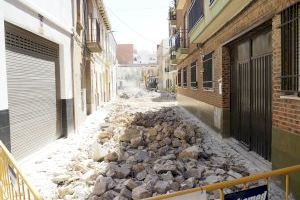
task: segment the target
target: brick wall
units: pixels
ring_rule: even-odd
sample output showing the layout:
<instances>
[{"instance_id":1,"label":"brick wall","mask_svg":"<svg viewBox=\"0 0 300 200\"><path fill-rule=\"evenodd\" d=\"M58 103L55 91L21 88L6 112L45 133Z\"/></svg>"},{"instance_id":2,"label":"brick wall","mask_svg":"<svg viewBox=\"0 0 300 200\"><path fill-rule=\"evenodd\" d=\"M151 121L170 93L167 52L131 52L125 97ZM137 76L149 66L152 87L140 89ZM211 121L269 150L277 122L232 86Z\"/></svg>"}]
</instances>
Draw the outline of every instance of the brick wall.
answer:
<instances>
[{"instance_id":1,"label":"brick wall","mask_svg":"<svg viewBox=\"0 0 300 200\"><path fill-rule=\"evenodd\" d=\"M180 69L188 65L188 88L178 88L178 93L221 108L229 108L230 104L230 61L229 50L225 47L221 46L241 34L245 33L253 28L266 21L273 18L275 14L294 3L298 0L255 0L241 12L205 42L202 49L198 50L195 44L190 44L188 57L178 63L177 68ZM203 80L202 71L203 73L202 56L211 52L214 51L213 56L213 78L214 84L213 91L206 91L202 88ZM197 80L199 86L197 90L190 88L190 64L195 61L197 61ZM188 1L183 10L177 11L177 28L183 27L184 19L184 14L190 6L190 1ZM222 78L222 96L219 92L218 80ZM293 122L285 122L285 126L291 123L296 123L295 118ZM298 109L295 102L293 107L295 111Z\"/></svg>"},{"instance_id":2,"label":"brick wall","mask_svg":"<svg viewBox=\"0 0 300 200\"><path fill-rule=\"evenodd\" d=\"M279 27L281 23L281 19L280 15L276 15L273 19L273 32L272 36L273 48L273 106L273 127L274 127L296 134L300 134L300 97L298 100L288 99L284 99L280 98L281 94L280 89L281 91L281 81L279 77L281 76L281 29L277 27Z\"/></svg>"},{"instance_id":3,"label":"brick wall","mask_svg":"<svg viewBox=\"0 0 300 200\"><path fill-rule=\"evenodd\" d=\"M117 50L116 54L119 64L133 64L133 54L134 49L133 44L118 44L117 46Z\"/></svg>"}]
</instances>

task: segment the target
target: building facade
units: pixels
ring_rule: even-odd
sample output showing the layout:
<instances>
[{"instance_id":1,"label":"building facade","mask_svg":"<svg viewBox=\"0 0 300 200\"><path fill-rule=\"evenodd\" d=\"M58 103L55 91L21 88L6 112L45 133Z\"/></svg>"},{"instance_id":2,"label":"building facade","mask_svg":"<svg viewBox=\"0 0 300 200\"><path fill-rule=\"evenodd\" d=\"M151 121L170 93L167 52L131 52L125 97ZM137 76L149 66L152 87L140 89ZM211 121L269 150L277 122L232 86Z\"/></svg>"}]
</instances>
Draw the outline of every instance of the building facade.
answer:
<instances>
[{"instance_id":1,"label":"building facade","mask_svg":"<svg viewBox=\"0 0 300 200\"><path fill-rule=\"evenodd\" d=\"M173 41L172 51L170 55L172 63L177 63L178 76L177 93L178 101L191 112L206 123L223 137L231 137L249 150L255 152L262 157L271 162L274 169L292 165L300 163L300 157L295 152L299 152L300 128L299 45L299 1L293 0L247 0L243 1L233 0L212 0L208 1L200 0L189 1L179 0L176 3L176 23L176 30L170 34ZM300 176L292 176L292 188L295 195L299 198L299 191L296 187L300 184Z\"/></svg>"},{"instance_id":2,"label":"building facade","mask_svg":"<svg viewBox=\"0 0 300 200\"><path fill-rule=\"evenodd\" d=\"M171 92L175 92L176 77L177 73L176 67L175 65L171 65L170 60L170 54L169 56L170 50L170 43L169 39L164 39L157 47L157 63L159 71L158 74L159 83L158 88L159 90Z\"/></svg>"},{"instance_id":3,"label":"building facade","mask_svg":"<svg viewBox=\"0 0 300 200\"><path fill-rule=\"evenodd\" d=\"M74 132L73 108L72 60L71 46L72 40L72 2L68 0L40 1L36 0L32 1L27 1L0 1L0 8L0 110L0 138L11 151L14 156L18 159L22 158L35 151L44 145L60 137L66 136Z\"/></svg>"},{"instance_id":4,"label":"building facade","mask_svg":"<svg viewBox=\"0 0 300 200\"><path fill-rule=\"evenodd\" d=\"M116 52L116 42L110 30L110 26L102 0L81 0L75 1L65 0L43 1L35 0L31 1L23 0L21 1L0 1L0 124L0 139L8 148L17 159L24 158L54 140L75 133L80 124L84 121L87 115L93 113L103 102L108 101L116 96L116 71L117 67Z\"/></svg>"},{"instance_id":5,"label":"building facade","mask_svg":"<svg viewBox=\"0 0 300 200\"><path fill-rule=\"evenodd\" d=\"M132 44L118 44L117 47L117 57L119 64L133 64L134 60L134 45Z\"/></svg>"},{"instance_id":6,"label":"building facade","mask_svg":"<svg viewBox=\"0 0 300 200\"><path fill-rule=\"evenodd\" d=\"M73 22L74 26L73 59L73 66L74 64L73 74L75 114L75 123L77 128L84 121L87 115L91 114L99 108L104 103L116 97L116 75L117 63L116 54L117 44L111 31L111 27L105 9L103 2L100 0L93 0L89 1L83 0L78 0L73 3Z\"/></svg>"}]
</instances>

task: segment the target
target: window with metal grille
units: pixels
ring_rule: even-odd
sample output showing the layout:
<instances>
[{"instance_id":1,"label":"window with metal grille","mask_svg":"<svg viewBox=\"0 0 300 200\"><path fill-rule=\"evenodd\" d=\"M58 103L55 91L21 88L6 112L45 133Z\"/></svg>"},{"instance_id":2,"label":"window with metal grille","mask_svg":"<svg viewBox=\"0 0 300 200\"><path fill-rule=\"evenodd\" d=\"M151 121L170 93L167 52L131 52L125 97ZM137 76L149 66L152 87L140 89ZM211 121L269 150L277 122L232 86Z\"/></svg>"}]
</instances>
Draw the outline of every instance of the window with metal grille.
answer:
<instances>
[{"instance_id":1,"label":"window with metal grille","mask_svg":"<svg viewBox=\"0 0 300 200\"><path fill-rule=\"evenodd\" d=\"M184 67L183 70L183 87L187 87L187 67Z\"/></svg>"},{"instance_id":2,"label":"window with metal grille","mask_svg":"<svg viewBox=\"0 0 300 200\"><path fill-rule=\"evenodd\" d=\"M196 67L196 62L193 62L191 65L191 87L196 88L198 87L197 79L196 76L197 78L196 74L197 74L196 70L197 72Z\"/></svg>"},{"instance_id":3,"label":"window with metal grille","mask_svg":"<svg viewBox=\"0 0 300 200\"><path fill-rule=\"evenodd\" d=\"M191 30L203 16L204 14L204 0L193 0L188 14L188 31L190 32Z\"/></svg>"},{"instance_id":4,"label":"window with metal grille","mask_svg":"<svg viewBox=\"0 0 300 200\"><path fill-rule=\"evenodd\" d=\"M203 70L204 68L203 75L203 88L211 90L213 87L213 69L212 54L214 53L212 53L205 55L203 58Z\"/></svg>"},{"instance_id":5,"label":"window with metal grille","mask_svg":"<svg viewBox=\"0 0 300 200\"><path fill-rule=\"evenodd\" d=\"M282 57L281 76L281 88L282 92L286 95L295 95L300 97L300 65L299 61L300 45L299 46L300 38L299 18L300 16L300 3L297 3L288 8L281 13L281 48L282 54L281 52Z\"/></svg>"},{"instance_id":6,"label":"window with metal grille","mask_svg":"<svg viewBox=\"0 0 300 200\"><path fill-rule=\"evenodd\" d=\"M177 76L178 80L178 85L180 88L182 84L182 80L181 77L182 79L181 70L182 69L178 70L178 78Z\"/></svg>"}]
</instances>

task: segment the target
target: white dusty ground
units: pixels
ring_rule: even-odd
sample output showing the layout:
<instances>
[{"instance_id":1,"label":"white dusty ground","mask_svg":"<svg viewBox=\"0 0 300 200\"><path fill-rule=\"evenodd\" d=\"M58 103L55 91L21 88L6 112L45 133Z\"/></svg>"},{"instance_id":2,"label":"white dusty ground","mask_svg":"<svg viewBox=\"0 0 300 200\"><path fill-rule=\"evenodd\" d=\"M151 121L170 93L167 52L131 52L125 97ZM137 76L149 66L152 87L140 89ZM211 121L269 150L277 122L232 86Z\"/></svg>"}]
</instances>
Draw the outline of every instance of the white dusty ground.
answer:
<instances>
[{"instance_id":1,"label":"white dusty ground","mask_svg":"<svg viewBox=\"0 0 300 200\"><path fill-rule=\"evenodd\" d=\"M88 117L79 130L77 134L73 135L66 139L60 139L48 145L35 154L21 161L21 167L40 192L44 199L57 199L58 185L52 182L55 177L63 176L73 169L71 164L79 160L83 164L89 162L89 165L101 166L101 164L93 162L90 157L89 152L94 143L97 141L98 135L102 127L106 126L105 119L109 115L113 114L116 109L121 109L120 115L125 112L129 113L144 112L151 110L158 110L164 107L176 107L176 111L180 115L187 121L192 122L198 126L203 134L203 143L213 151L217 155L228 156L237 163L243 165L247 170L251 174L263 171L268 170L264 164L259 166L259 162L253 162L251 156L245 158L246 153L241 154L239 148L234 148L226 142L216 137L212 130L207 127L197 119L178 106L177 102L173 101L166 95L153 92L149 92L135 90L126 91L124 95L116 101L108 103L95 113ZM71 196L66 196L65 199L84 199L88 197L93 190L93 186L85 187L85 185L76 184L71 187L76 187L75 192L73 191ZM283 199L282 192L272 184L272 195L270 199ZM126 99L126 94L130 98ZM81 173L77 176L83 176Z\"/></svg>"}]
</instances>

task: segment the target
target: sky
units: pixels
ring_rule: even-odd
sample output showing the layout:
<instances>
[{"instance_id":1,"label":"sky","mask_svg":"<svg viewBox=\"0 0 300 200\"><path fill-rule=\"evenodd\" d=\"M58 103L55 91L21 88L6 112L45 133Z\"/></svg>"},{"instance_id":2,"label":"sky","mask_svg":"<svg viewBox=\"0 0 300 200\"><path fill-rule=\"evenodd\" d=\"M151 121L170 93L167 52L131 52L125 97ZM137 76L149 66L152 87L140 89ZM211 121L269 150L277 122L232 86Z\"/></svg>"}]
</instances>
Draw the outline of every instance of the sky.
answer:
<instances>
[{"instance_id":1,"label":"sky","mask_svg":"<svg viewBox=\"0 0 300 200\"><path fill-rule=\"evenodd\" d=\"M171 4L171 0L104 0L104 2L111 24L114 35L118 44L134 44L136 49L140 51L145 50L152 52L156 52L156 45L160 43L162 39L168 38L168 9Z\"/></svg>"}]
</instances>

